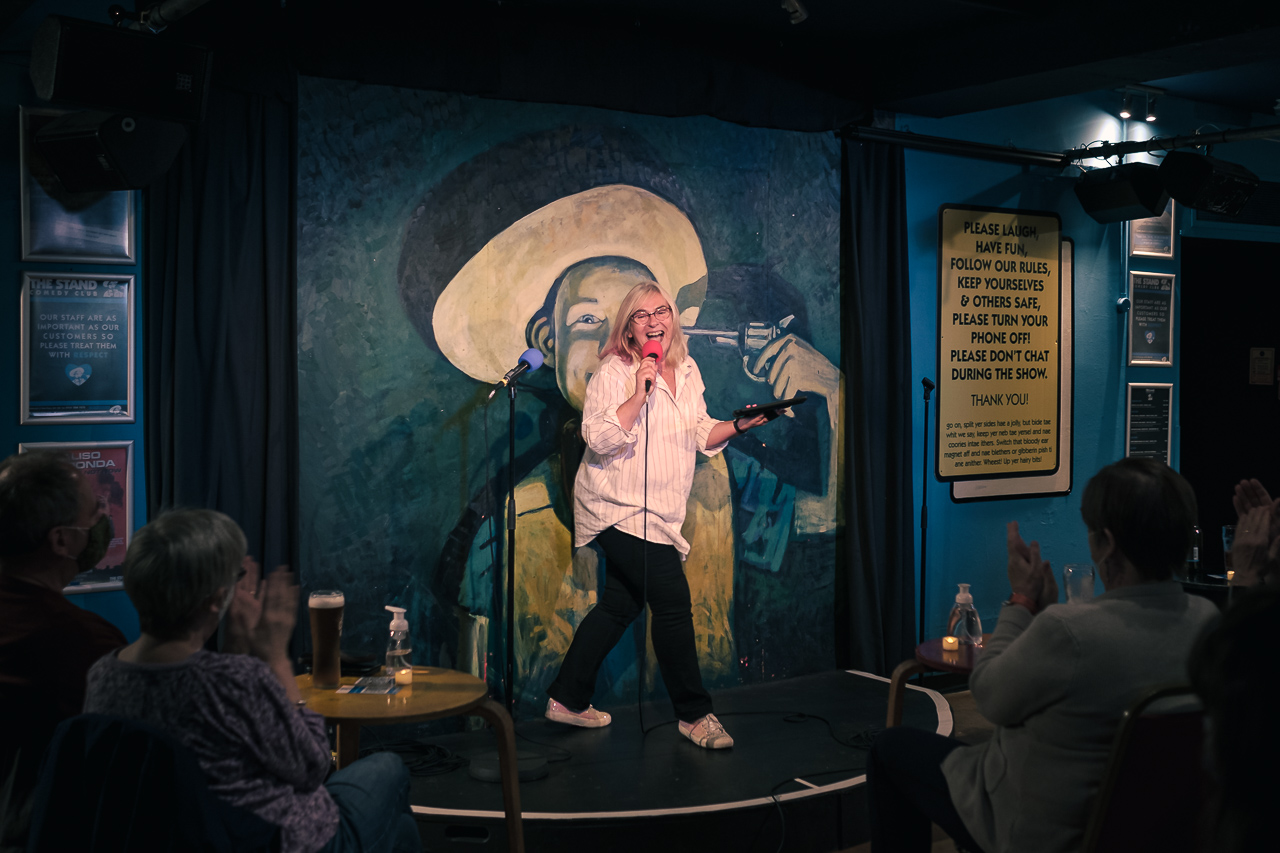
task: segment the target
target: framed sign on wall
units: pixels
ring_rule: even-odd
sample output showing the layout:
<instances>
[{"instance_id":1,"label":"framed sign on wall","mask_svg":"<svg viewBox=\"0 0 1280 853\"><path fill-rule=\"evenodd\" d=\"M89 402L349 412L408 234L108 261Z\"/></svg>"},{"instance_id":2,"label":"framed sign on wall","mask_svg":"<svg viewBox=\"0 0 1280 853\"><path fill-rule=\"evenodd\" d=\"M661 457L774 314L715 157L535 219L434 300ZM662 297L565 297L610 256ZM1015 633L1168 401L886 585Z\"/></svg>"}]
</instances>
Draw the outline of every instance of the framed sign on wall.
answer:
<instances>
[{"instance_id":1,"label":"framed sign on wall","mask_svg":"<svg viewBox=\"0 0 1280 853\"><path fill-rule=\"evenodd\" d=\"M63 591L69 594L122 588L122 567L133 528L133 440L98 442L28 442L19 445L19 453L41 450L64 452L88 480L93 491L105 507L112 524L113 533L105 556L92 569L80 572Z\"/></svg>"},{"instance_id":2,"label":"framed sign on wall","mask_svg":"<svg viewBox=\"0 0 1280 853\"><path fill-rule=\"evenodd\" d=\"M935 458L937 479L947 481L1053 474L1060 466L1061 299L1060 270L1061 224L1057 213L951 205L942 205L939 212L938 423Z\"/></svg>"},{"instance_id":3,"label":"framed sign on wall","mask_svg":"<svg viewBox=\"0 0 1280 853\"><path fill-rule=\"evenodd\" d=\"M1074 241L1064 236L1061 245L1061 367L1059 431L1060 463L1057 471L1047 475L1031 475L1019 477L952 481L950 488L952 500L958 502L964 501L1020 497L1032 495L1068 495L1072 488L1074 374L1073 331L1074 305Z\"/></svg>"},{"instance_id":4,"label":"framed sign on wall","mask_svg":"<svg viewBox=\"0 0 1280 853\"><path fill-rule=\"evenodd\" d=\"M1129 383L1127 387L1126 426L1126 440L1125 455L1160 460L1168 465L1171 445L1172 383Z\"/></svg>"},{"instance_id":5,"label":"framed sign on wall","mask_svg":"<svg viewBox=\"0 0 1280 853\"><path fill-rule=\"evenodd\" d=\"M1128 366L1173 367L1174 275L1161 273L1131 272L1129 278L1131 305L1129 313L1129 338Z\"/></svg>"},{"instance_id":6,"label":"framed sign on wall","mask_svg":"<svg viewBox=\"0 0 1280 853\"><path fill-rule=\"evenodd\" d=\"M133 325L134 277L130 275L26 272L23 277L20 314L20 423L131 423L135 421L134 392L134 336Z\"/></svg>"},{"instance_id":7,"label":"framed sign on wall","mask_svg":"<svg viewBox=\"0 0 1280 853\"><path fill-rule=\"evenodd\" d=\"M137 263L134 191L71 193L65 189L35 144L36 135L42 127L61 115L62 111L24 108L20 109L20 194L22 261L118 264Z\"/></svg>"},{"instance_id":8,"label":"framed sign on wall","mask_svg":"<svg viewBox=\"0 0 1280 853\"><path fill-rule=\"evenodd\" d=\"M1160 216L1134 220L1129 222L1129 255L1159 258L1172 259L1174 254L1175 214L1176 204L1171 198L1166 206L1164 213Z\"/></svg>"}]
</instances>

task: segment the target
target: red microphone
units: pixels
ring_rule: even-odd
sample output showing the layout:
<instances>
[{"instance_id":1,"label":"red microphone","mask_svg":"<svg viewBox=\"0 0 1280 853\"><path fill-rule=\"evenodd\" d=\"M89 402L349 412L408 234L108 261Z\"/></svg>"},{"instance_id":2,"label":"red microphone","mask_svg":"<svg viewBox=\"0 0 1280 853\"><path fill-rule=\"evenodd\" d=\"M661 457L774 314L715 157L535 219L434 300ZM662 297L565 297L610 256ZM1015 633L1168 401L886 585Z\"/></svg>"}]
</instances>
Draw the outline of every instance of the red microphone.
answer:
<instances>
[{"instance_id":1,"label":"red microphone","mask_svg":"<svg viewBox=\"0 0 1280 853\"><path fill-rule=\"evenodd\" d=\"M653 358L656 363L660 363L663 357L663 353L661 343L657 340L648 340L642 348L642 358ZM652 382L646 379L646 394L651 391Z\"/></svg>"}]
</instances>

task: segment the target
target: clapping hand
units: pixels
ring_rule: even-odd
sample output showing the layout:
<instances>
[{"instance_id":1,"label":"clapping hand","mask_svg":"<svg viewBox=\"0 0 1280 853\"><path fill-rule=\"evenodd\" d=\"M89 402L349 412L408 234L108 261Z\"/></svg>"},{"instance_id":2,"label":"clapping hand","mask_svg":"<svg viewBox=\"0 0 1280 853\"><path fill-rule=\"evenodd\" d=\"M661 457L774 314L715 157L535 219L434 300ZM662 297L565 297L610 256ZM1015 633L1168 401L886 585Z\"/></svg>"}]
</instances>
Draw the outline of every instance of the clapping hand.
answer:
<instances>
[{"instance_id":1,"label":"clapping hand","mask_svg":"<svg viewBox=\"0 0 1280 853\"><path fill-rule=\"evenodd\" d=\"M244 557L245 574L237 584L229 614L225 650L234 653L247 653L269 662L274 658L287 658L288 642L296 625L299 590L294 573L284 565L262 579L260 565L250 557Z\"/></svg>"},{"instance_id":2,"label":"clapping hand","mask_svg":"<svg viewBox=\"0 0 1280 853\"><path fill-rule=\"evenodd\" d=\"M1256 479L1240 480L1234 489L1233 504L1239 517L1243 518L1249 510L1259 507L1273 508L1280 505L1280 501L1273 501L1265 487Z\"/></svg>"},{"instance_id":3,"label":"clapping hand","mask_svg":"<svg viewBox=\"0 0 1280 853\"><path fill-rule=\"evenodd\" d=\"M1249 509L1239 517L1231 554L1234 572L1231 583L1238 586L1253 586L1261 584L1280 575L1280 525L1275 522L1275 508L1268 502Z\"/></svg>"},{"instance_id":4,"label":"clapping hand","mask_svg":"<svg viewBox=\"0 0 1280 853\"><path fill-rule=\"evenodd\" d=\"M1010 521L1007 526L1007 550L1008 556L1007 571L1012 593L1024 595L1034 602L1038 611L1058 601L1058 588L1048 561L1041 560L1039 542L1033 541L1029 545L1021 538L1017 521Z\"/></svg>"}]
</instances>

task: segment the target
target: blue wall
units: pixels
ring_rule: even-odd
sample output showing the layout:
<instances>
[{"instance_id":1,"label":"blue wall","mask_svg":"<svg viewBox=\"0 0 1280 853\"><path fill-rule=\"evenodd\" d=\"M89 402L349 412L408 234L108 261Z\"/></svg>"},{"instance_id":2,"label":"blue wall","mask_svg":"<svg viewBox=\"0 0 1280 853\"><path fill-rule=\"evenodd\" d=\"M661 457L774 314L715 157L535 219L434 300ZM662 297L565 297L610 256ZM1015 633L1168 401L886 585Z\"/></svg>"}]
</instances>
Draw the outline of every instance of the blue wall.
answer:
<instances>
[{"instance_id":1,"label":"blue wall","mask_svg":"<svg viewBox=\"0 0 1280 853\"><path fill-rule=\"evenodd\" d=\"M105 23L105 4L83 0L66 0L62 2L37 2L6 30L0 46L7 59L0 67L0 114L6 117L0 132L0 195L9 202L0 207L0 235L4 235L4 250L0 252L0 288L5 295L0 304L0 340L5 341L0 350L0 458L16 452L21 442L134 440L133 515L135 529L146 522L145 478L143 441L141 361L145 343L142 333L140 292L135 291L135 424L19 426L19 299L24 271L43 272L105 273L134 275L137 288L142 288L141 265L111 265L22 263L19 211L19 106L50 107L36 97L27 70L31 34L48 14L60 14ZM131 641L139 635L137 614L123 590L71 595L69 600L114 622ZM142 193L135 193L139 249L137 257L142 258Z\"/></svg>"},{"instance_id":2,"label":"blue wall","mask_svg":"<svg viewBox=\"0 0 1280 853\"><path fill-rule=\"evenodd\" d=\"M986 631L992 629L1009 588L1006 575L1005 523L1016 519L1027 542L1036 539L1058 575L1065 562L1089 562L1085 528L1078 513L1084 486L1096 471L1124 455L1126 382L1174 382L1173 467L1178 466L1179 328L1181 313L1175 301L1174 368L1126 368L1126 317L1115 310L1116 299L1126 291L1126 244L1121 224L1100 225L1083 212L1072 189L1078 171L1008 165L908 149L907 158L913 375L937 378L937 208L944 203L1055 211L1062 216L1063 234L1075 240L1075 370L1073 487L1067 496L953 503L948 485L933 478L935 460L930 442L925 633L935 637L942 631L959 582L969 582ZM1061 151L1101 140L1118 141L1279 123L1277 119L1162 97L1160 122L1122 122L1114 116L1120 105L1120 94L1103 92L944 119L899 115L897 128L923 134L1038 150ZM1280 144L1256 141L1218 146L1213 155L1248 166L1265 180L1280 180ZM1180 235L1280 241L1280 230L1195 222L1194 211L1179 209L1176 229ZM920 447L924 404L918 392L914 406L915 487L918 491L924 460ZM1181 249L1175 241L1175 259L1133 258L1133 270L1177 273ZM1159 162L1145 154L1127 158L1127 162ZM917 537L922 496L915 494ZM935 428L936 405L930 405L930 430ZM1103 166L1097 159L1084 162L1086 166Z\"/></svg>"}]
</instances>

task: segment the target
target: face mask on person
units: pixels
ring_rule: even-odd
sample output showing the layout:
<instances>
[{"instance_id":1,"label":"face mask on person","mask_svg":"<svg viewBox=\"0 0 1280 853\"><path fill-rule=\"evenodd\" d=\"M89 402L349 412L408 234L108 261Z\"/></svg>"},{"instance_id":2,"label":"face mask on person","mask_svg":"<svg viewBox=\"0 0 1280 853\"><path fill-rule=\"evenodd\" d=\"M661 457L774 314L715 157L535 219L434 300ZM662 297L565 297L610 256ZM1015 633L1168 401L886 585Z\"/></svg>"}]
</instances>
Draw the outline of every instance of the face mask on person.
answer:
<instances>
[{"instance_id":1,"label":"face mask on person","mask_svg":"<svg viewBox=\"0 0 1280 853\"><path fill-rule=\"evenodd\" d=\"M84 548L76 559L78 571L83 572L92 570L102 559L106 555L114 532L112 522L109 515L103 513L93 525L87 528L78 528L86 530L86 544Z\"/></svg>"}]
</instances>

